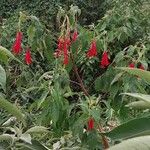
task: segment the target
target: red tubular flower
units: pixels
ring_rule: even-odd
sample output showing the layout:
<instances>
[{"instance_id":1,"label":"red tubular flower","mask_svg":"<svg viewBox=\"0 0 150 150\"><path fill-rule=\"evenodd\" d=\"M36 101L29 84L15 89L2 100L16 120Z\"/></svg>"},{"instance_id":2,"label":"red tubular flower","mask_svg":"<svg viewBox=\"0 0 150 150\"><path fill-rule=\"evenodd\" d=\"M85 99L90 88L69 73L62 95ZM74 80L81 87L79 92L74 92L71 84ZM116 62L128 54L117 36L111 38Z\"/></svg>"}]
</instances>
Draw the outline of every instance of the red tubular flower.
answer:
<instances>
[{"instance_id":1,"label":"red tubular flower","mask_svg":"<svg viewBox=\"0 0 150 150\"><path fill-rule=\"evenodd\" d=\"M129 68L134 68L135 67L134 63L130 63L129 66Z\"/></svg>"},{"instance_id":2,"label":"red tubular flower","mask_svg":"<svg viewBox=\"0 0 150 150\"><path fill-rule=\"evenodd\" d=\"M66 40L64 43L64 50L63 48L64 55L64 59L63 64L66 65L69 63L68 50L68 44Z\"/></svg>"},{"instance_id":3,"label":"red tubular flower","mask_svg":"<svg viewBox=\"0 0 150 150\"><path fill-rule=\"evenodd\" d=\"M145 70L144 66L141 64L139 67L139 69L144 70Z\"/></svg>"},{"instance_id":4,"label":"red tubular flower","mask_svg":"<svg viewBox=\"0 0 150 150\"><path fill-rule=\"evenodd\" d=\"M64 49L63 48L63 42L64 42L62 38L60 38L59 37L58 42L57 48L60 50Z\"/></svg>"},{"instance_id":5,"label":"red tubular flower","mask_svg":"<svg viewBox=\"0 0 150 150\"><path fill-rule=\"evenodd\" d=\"M32 62L31 54L30 49L27 49L26 52L25 57L25 61L27 65L30 65Z\"/></svg>"},{"instance_id":6,"label":"red tubular flower","mask_svg":"<svg viewBox=\"0 0 150 150\"><path fill-rule=\"evenodd\" d=\"M22 48L21 46L22 38L23 35L22 32L17 32L15 41L12 48L14 54L19 54L21 52Z\"/></svg>"},{"instance_id":7,"label":"red tubular flower","mask_svg":"<svg viewBox=\"0 0 150 150\"><path fill-rule=\"evenodd\" d=\"M86 54L88 58L92 57L97 56L97 50L96 45L96 41L93 41L90 46L90 48L87 53L88 54Z\"/></svg>"},{"instance_id":8,"label":"red tubular flower","mask_svg":"<svg viewBox=\"0 0 150 150\"><path fill-rule=\"evenodd\" d=\"M102 58L100 64L101 69L102 68L106 68L110 63L108 57L108 55L106 51L104 51L102 55Z\"/></svg>"},{"instance_id":9,"label":"red tubular flower","mask_svg":"<svg viewBox=\"0 0 150 150\"><path fill-rule=\"evenodd\" d=\"M93 118L89 118L88 122L88 126L87 130L90 131L94 128L94 119Z\"/></svg>"},{"instance_id":10,"label":"red tubular flower","mask_svg":"<svg viewBox=\"0 0 150 150\"><path fill-rule=\"evenodd\" d=\"M72 41L75 42L77 40L78 34L77 30L75 30L72 36Z\"/></svg>"}]
</instances>

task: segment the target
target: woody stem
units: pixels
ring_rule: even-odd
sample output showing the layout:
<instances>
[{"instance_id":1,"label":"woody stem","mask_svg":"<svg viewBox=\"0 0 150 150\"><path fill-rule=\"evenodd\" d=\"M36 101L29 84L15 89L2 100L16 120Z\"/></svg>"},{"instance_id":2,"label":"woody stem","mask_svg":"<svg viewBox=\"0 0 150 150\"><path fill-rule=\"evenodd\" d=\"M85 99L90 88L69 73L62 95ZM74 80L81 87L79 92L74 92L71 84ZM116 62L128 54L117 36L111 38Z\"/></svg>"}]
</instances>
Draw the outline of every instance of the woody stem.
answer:
<instances>
[{"instance_id":1,"label":"woody stem","mask_svg":"<svg viewBox=\"0 0 150 150\"><path fill-rule=\"evenodd\" d=\"M108 149L109 148L109 144L107 143L109 143L107 138L103 135L101 134L103 146L104 150ZM98 125L99 131L100 132L102 132L102 128L100 124Z\"/></svg>"},{"instance_id":2,"label":"woody stem","mask_svg":"<svg viewBox=\"0 0 150 150\"><path fill-rule=\"evenodd\" d=\"M89 95L83 83L81 78L80 77L79 72L78 74L78 69L74 61L74 58L72 54L70 54L73 65L73 69L75 72L77 79L80 84L80 86L82 90L86 96L90 96Z\"/></svg>"},{"instance_id":3,"label":"woody stem","mask_svg":"<svg viewBox=\"0 0 150 150\"><path fill-rule=\"evenodd\" d=\"M88 91L86 89L83 83L81 78L80 77L79 72L78 74L78 69L74 61L74 58L72 54L70 54L71 60L72 60L73 68L74 70L79 83L80 83L80 86L85 95L89 97ZM103 135L100 136L102 136L102 140L103 146L105 150L109 148L109 146L107 138ZM102 128L100 124L98 127L100 132L102 132Z\"/></svg>"}]
</instances>

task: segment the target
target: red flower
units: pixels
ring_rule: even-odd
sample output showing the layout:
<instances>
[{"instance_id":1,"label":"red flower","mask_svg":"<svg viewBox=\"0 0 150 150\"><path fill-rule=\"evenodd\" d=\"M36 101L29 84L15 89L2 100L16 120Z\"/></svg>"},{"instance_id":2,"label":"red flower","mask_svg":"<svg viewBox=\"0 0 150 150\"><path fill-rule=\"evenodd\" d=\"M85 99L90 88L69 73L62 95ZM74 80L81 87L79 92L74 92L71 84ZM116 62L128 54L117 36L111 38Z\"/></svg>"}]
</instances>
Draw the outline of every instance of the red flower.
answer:
<instances>
[{"instance_id":1,"label":"red flower","mask_svg":"<svg viewBox=\"0 0 150 150\"><path fill-rule=\"evenodd\" d=\"M145 70L144 66L141 64L139 67L139 69L144 70Z\"/></svg>"},{"instance_id":2,"label":"red flower","mask_svg":"<svg viewBox=\"0 0 150 150\"><path fill-rule=\"evenodd\" d=\"M134 63L130 63L129 66L129 68L134 68L135 67Z\"/></svg>"},{"instance_id":3,"label":"red flower","mask_svg":"<svg viewBox=\"0 0 150 150\"><path fill-rule=\"evenodd\" d=\"M62 54L64 59L63 61L63 64L66 65L69 63L68 48L70 46L71 42L70 43L70 38L62 39L64 38L59 38L58 41L57 49L54 54L54 57L57 58L61 56Z\"/></svg>"},{"instance_id":4,"label":"red flower","mask_svg":"<svg viewBox=\"0 0 150 150\"><path fill-rule=\"evenodd\" d=\"M27 49L26 52L25 57L25 61L27 65L30 65L32 62L31 54L30 49Z\"/></svg>"},{"instance_id":5,"label":"red flower","mask_svg":"<svg viewBox=\"0 0 150 150\"><path fill-rule=\"evenodd\" d=\"M61 38L58 39L58 43L57 47L59 50L63 49L63 46L64 40Z\"/></svg>"},{"instance_id":6,"label":"red flower","mask_svg":"<svg viewBox=\"0 0 150 150\"><path fill-rule=\"evenodd\" d=\"M77 40L78 34L77 30L75 30L72 36L72 41L75 42Z\"/></svg>"},{"instance_id":7,"label":"red flower","mask_svg":"<svg viewBox=\"0 0 150 150\"><path fill-rule=\"evenodd\" d=\"M93 41L90 46L90 48L87 53L87 57L89 58L92 57L97 56L97 50L96 45L96 41Z\"/></svg>"},{"instance_id":8,"label":"red flower","mask_svg":"<svg viewBox=\"0 0 150 150\"><path fill-rule=\"evenodd\" d=\"M68 44L66 40L64 43L64 50L63 48L64 55L64 59L63 64L66 65L69 63L68 50Z\"/></svg>"},{"instance_id":9,"label":"red flower","mask_svg":"<svg viewBox=\"0 0 150 150\"><path fill-rule=\"evenodd\" d=\"M88 126L87 130L90 131L94 128L94 119L93 118L89 118L88 122Z\"/></svg>"},{"instance_id":10,"label":"red flower","mask_svg":"<svg viewBox=\"0 0 150 150\"><path fill-rule=\"evenodd\" d=\"M22 48L21 46L22 38L23 35L22 32L17 32L15 41L12 48L14 54L19 54L21 52Z\"/></svg>"},{"instance_id":11,"label":"red flower","mask_svg":"<svg viewBox=\"0 0 150 150\"><path fill-rule=\"evenodd\" d=\"M101 69L102 68L106 68L110 63L108 57L108 55L106 51L104 51L102 55L102 58L100 64Z\"/></svg>"}]
</instances>

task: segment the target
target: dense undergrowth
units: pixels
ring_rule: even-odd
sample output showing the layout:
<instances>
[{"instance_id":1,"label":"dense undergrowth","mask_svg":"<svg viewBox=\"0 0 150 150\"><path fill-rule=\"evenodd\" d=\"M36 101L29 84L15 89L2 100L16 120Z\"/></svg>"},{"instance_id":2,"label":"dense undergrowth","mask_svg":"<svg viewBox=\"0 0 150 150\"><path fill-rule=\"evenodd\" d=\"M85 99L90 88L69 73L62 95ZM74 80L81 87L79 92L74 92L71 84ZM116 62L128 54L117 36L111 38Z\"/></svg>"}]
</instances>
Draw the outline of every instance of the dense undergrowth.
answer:
<instances>
[{"instance_id":1,"label":"dense undergrowth","mask_svg":"<svg viewBox=\"0 0 150 150\"><path fill-rule=\"evenodd\" d=\"M149 63L150 37L149 2L146 0L134 1L136 0L116 0L112 1L106 0L102 2L98 1L93 2L75 1L38 1L34 2L13 0L13 5L3 0L0 2L2 6L0 20L0 115L0 149L17 150L15 149L28 150L34 150L63 149L67 150L72 149L87 149L91 150L104 149L131 149L131 145L135 149L149 149L149 129L150 118L149 111L150 105L149 86L150 80ZM138 141L145 144L141 146Z\"/></svg>"}]
</instances>

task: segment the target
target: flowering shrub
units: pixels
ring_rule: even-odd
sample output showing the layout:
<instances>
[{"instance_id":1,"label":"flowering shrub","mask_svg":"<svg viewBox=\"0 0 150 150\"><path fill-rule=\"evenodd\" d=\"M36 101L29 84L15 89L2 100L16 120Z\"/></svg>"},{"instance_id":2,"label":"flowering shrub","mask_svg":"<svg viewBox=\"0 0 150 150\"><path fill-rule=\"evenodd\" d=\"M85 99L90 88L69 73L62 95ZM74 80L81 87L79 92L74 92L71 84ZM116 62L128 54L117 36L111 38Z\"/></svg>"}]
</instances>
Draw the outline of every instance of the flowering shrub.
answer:
<instances>
[{"instance_id":1,"label":"flowering shrub","mask_svg":"<svg viewBox=\"0 0 150 150\"><path fill-rule=\"evenodd\" d=\"M149 110L150 106L148 93L150 80L149 66L149 46L148 42L149 38L149 25L147 19L149 15L147 11L146 3L140 4L136 4L132 1L118 1L112 1L113 6L98 22L92 25L83 27L77 21L81 11L77 6L70 6L70 10L67 11L61 8L58 12L57 19L59 23L59 31L55 37L52 36L50 31L36 17L24 12L20 12L20 16L14 32L13 41L11 36L8 46L5 42L1 42L0 51L0 106L3 110L0 110L1 118L0 123L2 127L0 130L0 146L4 149L50 149L109 149L113 149L112 145L122 140L137 136L147 132L150 128L146 124L150 123L149 116ZM6 31L4 23L3 27L1 41L4 41ZM122 144L127 141L123 141Z\"/></svg>"}]
</instances>

